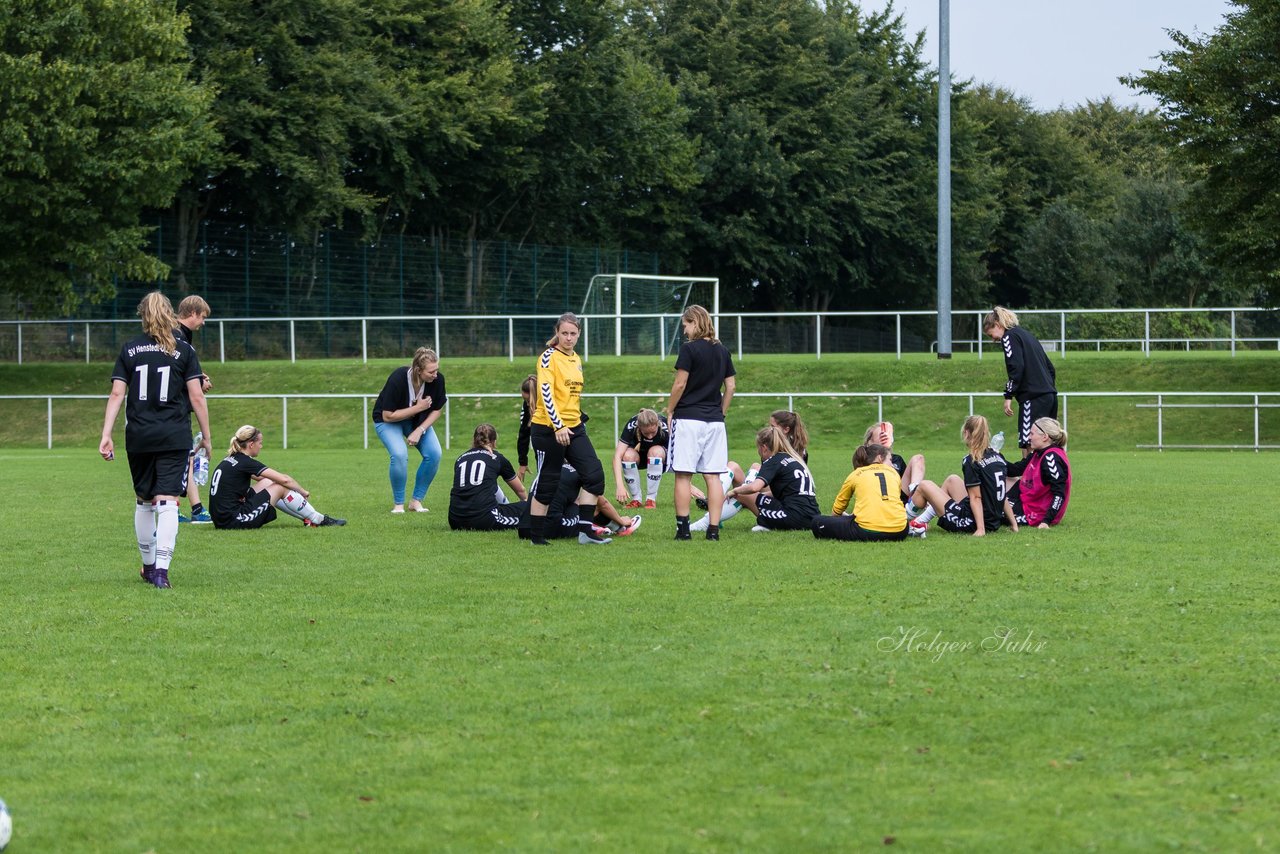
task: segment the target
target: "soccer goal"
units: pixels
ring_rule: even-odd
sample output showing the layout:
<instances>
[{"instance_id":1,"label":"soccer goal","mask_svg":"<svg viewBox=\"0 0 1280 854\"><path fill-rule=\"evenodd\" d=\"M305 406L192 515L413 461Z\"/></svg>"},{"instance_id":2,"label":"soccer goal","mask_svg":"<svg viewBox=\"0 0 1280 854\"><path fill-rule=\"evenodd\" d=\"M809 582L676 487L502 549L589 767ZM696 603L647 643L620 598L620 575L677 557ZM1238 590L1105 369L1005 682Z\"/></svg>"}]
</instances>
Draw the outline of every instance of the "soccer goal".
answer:
<instances>
[{"instance_id":1,"label":"soccer goal","mask_svg":"<svg viewBox=\"0 0 1280 854\"><path fill-rule=\"evenodd\" d=\"M581 313L588 316L612 316L614 320L614 354L656 352L663 358L678 349L681 332L679 318L688 306L696 304L705 306L718 324L719 308L719 279L714 277L701 277L610 273L594 275L589 282Z\"/></svg>"}]
</instances>

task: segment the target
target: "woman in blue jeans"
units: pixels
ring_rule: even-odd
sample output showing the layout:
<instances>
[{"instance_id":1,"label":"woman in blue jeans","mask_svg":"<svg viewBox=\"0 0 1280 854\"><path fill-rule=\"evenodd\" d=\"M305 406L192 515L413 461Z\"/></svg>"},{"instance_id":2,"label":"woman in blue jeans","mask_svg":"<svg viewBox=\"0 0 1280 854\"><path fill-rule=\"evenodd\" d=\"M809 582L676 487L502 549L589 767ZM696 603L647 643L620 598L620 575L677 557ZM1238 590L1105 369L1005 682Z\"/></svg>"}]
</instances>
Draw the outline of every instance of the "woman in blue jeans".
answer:
<instances>
[{"instance_id":1,"label":"woman in blue jeans","mask_svg":"<svg viewBox=\"0 0 1280 854\"><path fill-rule=\"evenodd\" d=\"M390 456L389 474L394 504L391 513L404 513L408 463L408 446L415 446L423 458L416 471L412 499L407 509L417 512L428 512L423 503L428 489L437 472L442 455L442 447L432 428L446 402L445 379L439 370L438 357L431 348L417 348L410 366L395 369L389 377L375 404L372 416L377 434Z\"/></svg>"}]
</instances>

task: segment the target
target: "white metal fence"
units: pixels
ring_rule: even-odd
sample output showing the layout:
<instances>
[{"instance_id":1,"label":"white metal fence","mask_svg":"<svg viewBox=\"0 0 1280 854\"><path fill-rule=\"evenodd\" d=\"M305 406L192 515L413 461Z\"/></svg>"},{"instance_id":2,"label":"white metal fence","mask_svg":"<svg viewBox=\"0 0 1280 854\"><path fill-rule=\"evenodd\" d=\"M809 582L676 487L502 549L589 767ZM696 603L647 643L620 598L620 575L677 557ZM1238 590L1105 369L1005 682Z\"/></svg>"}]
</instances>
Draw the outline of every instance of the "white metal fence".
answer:
<instances>
[{"instance_id":1,"label":"white metal fence","mask_svg":"<svg viewBox=\"0 0 1280 854\"><path fill-rule=\"evenodd\" d=\"M1068 405L1074 400L1095 398L1156 400L1155 404L1136 402L1136 408L1156 410L1156 443L1138 444L1138 448L1160 449L1232 449L1257 451L1280 448L1280 444L1263 442L1261 416L1263 410L1280 408L1280 392L1095 392L1059 393L1059 421L1068 429ZM1174 444L1165 442L1165 415L1169 410L1218 409L1253 410L1253 442L1234 444ZM760 392L735 394L735 398L786 401L786 409L795 410L795 400L816 399L853 399L875 401L877 420L884 420L885 400L937 398L965 401L968 415L974 414L977 399L1000 399L1002 394L989 392L802 392L784 394ZM210 400L253 399L280 400L282 422L281 447L287 450L289 442L289 401L337 399L361 402L362 448L369 448L370 401L376 400L377 394L220 394L208 396ZM612 447L612 438L620 434L621 426L634 415L638 402L652 402L657 394L650 393L605 393L583 394L584 398L612 401L612 435L603 441L597 441L597 450L606 454ZM89 400L106 401L107 395L0 395L0 401L19 400L40 400L46 403L46 448L53 449L54 401ZM486 399L520 401L519 395L507 393L452 394L443 411L442 444L447 448L452 446L452 401ZM1210 404L1185 401L1219 399L1225 402ZM622 401L632 401L624 409Z\"/></svg>"},{"instance_id":2,"label":"white metal fence","mask_svg":"<svg viewBox=\"0 0 1280 854\"><path fill-rule=\"evenodd\" d=\"M343 358L396 358L429 343L439 354L453 358L475 356L531 357L543 348L555 315L404 316L274 317L213 318L196 341L204 360ZM1112 349L1137 350L1148 356L1155 350L1219 349L1234 354L1241 349L1280 350L1280 310L1243 307L1188 309L1171 308L1023 310L1019 319L1060 359L1072 351ZM932 311L721 313L717 319L718 334L739 357L768 353L812 353L815 358L838 352L927 353L935 350L936 312ZM0 320L0 361L112 361L122 342L137 334L136 320ZM580 350L587 360L592 354L651 355L666 359L679 324L677 314L586 314ZM959 352L995 353L999 346L982 334L983 310L953 312L953 348Z\"/></svg>"}]
</instances>

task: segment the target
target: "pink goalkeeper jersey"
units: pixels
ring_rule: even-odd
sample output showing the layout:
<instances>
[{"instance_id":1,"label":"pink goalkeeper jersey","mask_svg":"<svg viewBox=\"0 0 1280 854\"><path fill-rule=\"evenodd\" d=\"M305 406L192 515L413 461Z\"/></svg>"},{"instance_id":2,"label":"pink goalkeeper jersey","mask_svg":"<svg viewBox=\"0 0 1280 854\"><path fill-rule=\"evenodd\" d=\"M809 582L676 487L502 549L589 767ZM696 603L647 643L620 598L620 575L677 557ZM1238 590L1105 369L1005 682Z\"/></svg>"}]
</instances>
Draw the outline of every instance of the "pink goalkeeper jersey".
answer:
<instances>
[{"instance_id":1,"label":"pink goalkeeper jersey","mask_svg":"<svg viewBox=\"0 0 1280 854\"><path fill-rule=\"evenodd\" d=\"M1060 522L1070 497L1071 474L1068 460L1064 448L1052 447L1034 452L1023 473L1020 483L1020 489L1024 513L1028 524L1034 526L1049 518L1051 525ZM1054 495L1051 489L1051 483L1062 483L1064 491L1060 497ZM1060 501L1060 506L1054 504Z\"/></svg>"}]
</instances>

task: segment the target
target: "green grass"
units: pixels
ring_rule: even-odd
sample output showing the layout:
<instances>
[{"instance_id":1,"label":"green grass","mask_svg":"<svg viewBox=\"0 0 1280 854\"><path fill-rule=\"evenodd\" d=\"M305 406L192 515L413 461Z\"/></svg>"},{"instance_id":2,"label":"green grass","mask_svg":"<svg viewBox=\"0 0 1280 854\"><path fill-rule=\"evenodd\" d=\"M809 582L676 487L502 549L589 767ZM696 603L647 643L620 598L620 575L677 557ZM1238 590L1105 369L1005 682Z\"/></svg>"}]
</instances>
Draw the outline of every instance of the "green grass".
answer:
<instances>
[{"instance_id":1,"label":"green grass","mask_svg":"<svg viewBox=\"0 0 1280 854\"><path fill-rule=\"evenodd\" d=\"M577 850L857 850L894 844L904 850L1269 850L1280 838L1274 781L1280 774L1274 521L1280 471L1274 454L1133 451L1154 432L1154 414L1127 406L1071 404L1073 501L1061 528L975 539L939 534L901 544L820 543L803 534L751 535L746 517L731 521L720 544L671 542L670 482L637 535L599 550L562 542L537 553L511 535L447 531L448 465L475 419L494 419L507 452L514 443L514 402L463 407L462 391L510 391L527 366L446 359L456 437L423 514L390 515L384 451L359 449L360 424L350 405L290 403L290 451L278 449L278 404L214 399L215 435L250 420L268 429L264 462L299 477L321 510L350 518L347 528L307 530L289 520L243 534L183 526L168 593L139 583L127 464L95 457L101 401L56 416L55 451L44 452L43 402L31 414L0 402L0 516L7 542L0 564L0 793L16 816L13 851ZM980 390L999 388L998 360L748 359L739 365L741 389ZM1066 389L1276 389L1274 358L1071 356L1059 367ZM392 363L210 364L218 392L376 392ZM814 403L801 409L815 435L811 459L824 509L845 475L851 448L875 414L868 404ZM901 451L925 452L931 478L955 471L961 455L956 404L892 404ZM109 366L0 366L3 393L102 393ZM592 390L665 392L670 362L593 360ZM776 403L744 400L731 411L732 455L746 460L753 429ZM1186 435L1224 430L1224 416L1190 411ZM989 649L1006 626L1013 649ZM596 445L606 453L612 436L596 427Z\"/></svg>"},{"instance_id":2,"label":"green grass","mask_svg":"<svg viewBox=\"0 0 1280 854\"><path fill-rule=\"evenodd\" d=\"M1073 503L1062 528L974 539L933 533L926 541L871 545L820 543L803 534L754 535L736 518L721 543L672 543L668 495L635 536L599 550L562 542L537 553L511 535L448 532L444 478L431 489L433 513L390 516L382 451L270 450L263 459L303 480L319 509L351 518L346 529L307 530L289 521L244 534L183 526L169 593L139 583L126 467L79 451L0 451L0 500L9 547L0 561L5 617L0 626L1 792L16 816L14 851L352 850L840 850L880 847L889 836L904 850L1265 849L1277 844L1277 605L1270 517L1279 472L1273 454L1076 452ZM821 502L828 505L845 471L845 451L814 451ZM966 648L893 649L903 630ZM931 475L955 469L960 448L927 448ZM1002 626L1012 628L1016 650L985 649Z\"/></svg>"}]
</instances>

